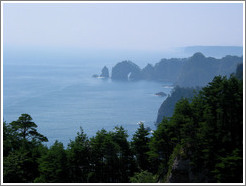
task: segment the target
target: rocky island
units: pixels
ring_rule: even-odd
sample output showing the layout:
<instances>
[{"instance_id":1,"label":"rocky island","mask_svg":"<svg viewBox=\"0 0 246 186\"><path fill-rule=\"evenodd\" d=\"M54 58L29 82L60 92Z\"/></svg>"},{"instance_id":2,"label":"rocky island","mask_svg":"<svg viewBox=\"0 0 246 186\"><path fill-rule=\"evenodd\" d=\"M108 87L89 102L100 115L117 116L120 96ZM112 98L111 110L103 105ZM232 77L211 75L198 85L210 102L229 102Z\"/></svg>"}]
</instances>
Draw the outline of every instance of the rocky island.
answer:
<instances>
[{"instance_id":1,"label":"rocky island","mask_svg":"<svg viewBox=\"0 0 246 186\"><path fill-rule=\"evenodd\" d=\"M109 71L107 67L105 66L104 66L101 73L100 77L105 78L109 78Z\"/></svg>"},{"instance_id":2,"label":"rocky island","mask_svg":"<svg viewBox=\"0 0 246 186\"><path fill-rule=\"evenodd\" d=\"M204 86L213 79L214 76L222 75L223 76L228 76L236 70L238 64L242 64L243 60L243 57L233 56L228 55L220 59L215 58L211 57L205 57L202 53L198 52L192 56L187 58L180 58L162 59L154 65L148 64L142 69L137 65L131 61L127 60L117 63L112 69L112 74L111 79L119 81L129 81L146 80L162 82L171 82L178 86L185 87L189 87ZM109 73L107 67L103 67L101 77L109 77Z\"/></svg>"},{"instance_id":3,"label":"rocky island","mask_svg":"<svg viewBox=\"0 0 246 186\"><path fill-rule=\"evenodd\" d=\"M167 94L163 92L159 92L154 94L157 96L163 97L167 96Z\"/></svg>"}]
</instances>

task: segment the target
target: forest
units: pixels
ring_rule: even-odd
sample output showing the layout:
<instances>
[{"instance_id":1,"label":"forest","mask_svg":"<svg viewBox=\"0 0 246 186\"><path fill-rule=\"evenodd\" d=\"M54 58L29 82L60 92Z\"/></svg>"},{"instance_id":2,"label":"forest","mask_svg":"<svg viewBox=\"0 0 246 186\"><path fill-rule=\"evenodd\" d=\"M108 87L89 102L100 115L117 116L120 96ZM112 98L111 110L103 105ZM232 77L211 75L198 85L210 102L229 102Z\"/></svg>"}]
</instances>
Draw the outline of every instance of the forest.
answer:
<instances>
[{"instance_id":1,"label":"forest","mask_svg":"<svg viewBox=\"0 0 246 186\"><path fill-rule=\"evenodd\" d=\"M37 130L38 126L33 121L32 117L28 114L22 114L17 120L10 123L3 122L3 183L10 183L164 183L168 182L221 183L238 183L243 182L243 82L242 73L229 76L217 76L206 86L202 88L191 98L181 98L176 104L172 116L163 118L152 134L141 122L133 137L129 140L127 131L121 126L116 126L113 131L100 130L90 139L81 128L76 137L65 147L61 142L57 141L49 147L44 144L49 140Z\"/></svg>"}]
</instances>

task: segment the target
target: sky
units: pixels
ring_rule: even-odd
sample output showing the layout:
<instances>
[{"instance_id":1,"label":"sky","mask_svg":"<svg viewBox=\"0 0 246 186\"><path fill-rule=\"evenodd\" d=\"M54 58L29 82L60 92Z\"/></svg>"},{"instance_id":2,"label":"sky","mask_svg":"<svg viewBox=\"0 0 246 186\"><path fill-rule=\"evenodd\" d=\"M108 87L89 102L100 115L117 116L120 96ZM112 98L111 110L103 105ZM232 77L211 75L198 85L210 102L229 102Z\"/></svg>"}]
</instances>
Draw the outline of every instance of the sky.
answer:
<instances>
[{"instance_id":1,"label":"sky","mask_svg":"<svg viewBox=\"0 0 246 186\"><path fill-rule=\"evenodd\" d=\"M210 46L243 46L243 3L160 3L156 4L150 3L109 3L105 4L101 3L78 3L74 4L45 3L3 3L3 47L69 47L91 49L140 50L157 51L166 49L172 47L179 47L199 45Z\"/></svg>"}]
</instances>

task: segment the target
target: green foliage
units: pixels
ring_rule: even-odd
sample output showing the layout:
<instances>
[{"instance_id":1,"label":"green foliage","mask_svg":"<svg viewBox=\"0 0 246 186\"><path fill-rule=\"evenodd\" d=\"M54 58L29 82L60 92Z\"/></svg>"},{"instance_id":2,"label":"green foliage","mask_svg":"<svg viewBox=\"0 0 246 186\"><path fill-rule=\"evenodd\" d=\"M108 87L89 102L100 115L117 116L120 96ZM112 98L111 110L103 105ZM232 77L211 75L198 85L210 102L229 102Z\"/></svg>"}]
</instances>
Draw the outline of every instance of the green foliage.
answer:
<instances>
[{"instance_id":1,"label":"green foliage","mask_svg":"<svg viewBox=\"0 0 246 186\"><path fill-rule=\"evenodd\" d=\"M136 154L137 163L139 167L140 170L149 170L150 166L149 159L148 161L148 156L147 152L149 152L149 144L150 138L148 137L150 133L149 134L148 128L147 130L144 126L144 123L141 122L139 125L139 127L136 132L133 136L132 141L132 146L135 156Z\"/></svg>"},{"instance_id":2,"label":"green foliage","mask_svg":"<svg viewBox=\"0 0 246 186\"><path fill-rule=\"evenodd\" d=\"M163 174L162 172L166 173L166 167L168 160L169 157L172 152L174 144L175 139L171 139L170 137L171 137L168 132L169 128L166 126L169 124L169 120L166 118L164 118L162 122L162 123L159 124L156 131L155 130L152 137L150 140L149 146L150 150L147 154L149 155L149 160L151 163L151 172L155 174ZM155 166L158 165L160 166Z\"/></svg>"},{"instance_id":3,"label":"green foliage","mask_svg":"<svg viewBox=\"0 0 246 186\"><path fill-rule=\"evenodd\" d=\"M17 121L12 121L14 122L10 123L11 128L15 134L17 138L18 138L21 140L26 140L30 141L31 140L35 140L43 142L47 142L48 141L46 137L41 134L37 132L37 126L32 120L31 116L27 114L22 114L18 119Z\"/></svg>"},{"instance_id":4,"label":"green foliage","mask_svg":"<svg viewBox=\"0 0 246 186\"><path fill-rule=\"evenodd\" d=\"M116 154L118 146L115 143L112 139L112 137L106 130L102 129L101 131L98 131L95 137L91 138L91 148L92 154L91 158L92 163L92 167L94 174L92 174L91 179L90 181L94 180L94 182L106 182L108 177L104 175L109 173L109 171L111 172L112 167L109 165L107 168L106 165L107 161L110 165L111 161L116 159ZM109 170L106 171L106 169L111 169Z\"/></svg>"},{"instance_id":5,"label":"green foliage","mask_svg":"<svg viewBox=\"0 0 246 186\"><path fill-rule=\"evenodd\" d=\"M67 151L67 155L69 171L69 178L70 182L79 183L88 182L87 178L90 170L90 160L91 152L90 147L89 140L84 132L82 128L80 128L80 132L78 132L76 137L74 141L70 141L68 145Z\"/></svg>"},{"instance_id":6,"label":"green foliage","mask_svg":"<svg viewBox=\"0 0 246 186\"><path fill-rule=\"evenodd\" d=\"M225 156L225 154L231 152L237 148L242 149L243 134L242 130L243 112L243 92L242 85L239 80L232 76L228 81L225 77L216 77L213 82L210 83L210 85L204 88L202 93L204 96L205 103L204 110L204 118L206 122L202 129L203 131L202 135L204 139L202 145L205 150L206 148L206 152L202 155L209 158L209 162L205 165L211 170L217 162L217 158Z\"/></svg>"},{"instance_id":7,"label":"green foliage","mask_svg":"<svg viewBox=\"0 0 246 186\"><path fill-rule=\"evenodd\" d=\"M3 145L4 143L3 148L3 156L5 157L9 155L9 153L14 149L12 148L17 149L18 144L16 139L11 131L10 127L4 120L3 125Z\"/></svg>"},{"instance_id":8,"label":"green foliage","mask_svg":"<svg viewBox=\"0 0 246 186\"><path fill-rule=\"evenodd\" d=\"M218 183L219 182L229 182L227 183L243 182L243 177L242 173L243 169L242 158L242 154L240 154L240 150L238 149L234 149L236 150L233 150L232 154L228 154L228 155L223 157L219 157L218 163L215 165L215 169L213 172Z\"/></svg>"},{"instance_id":9,"label":"green foliage","mask_svg":"<svg viewBox=\"0 0 246 186\"><path fill-rule=\"evenodd\" d=\"M91 178L95 182L129 182L129 176L133 174L134 166L133 154L131 152L129 143L127 140L128 135L126 131L121 127L115 127L114 132L108 132L103 129L97 132L97 135L91 139L92 160L93 168L95 173Z\"/></svg>"},{"instance_id":10,"label":"green foliage","mask_svg":"<svg viewBox=\"0 0 246 186\"><path fill-rule=\"evenodd\" d=\"M4 178L4 182L15 183L26 183L33 182L35 178L39 175L38 166L38 158L40 158L42 152L46 148L40 143L48 140L47 138L41 134L37 132L37 125L33 122L31 117L27 114L22 114L17 121L14 121L8 125L5 121L3 124L3 132L4 138L3 143L4 149L4 165L3 163L4 171L3 170Z\"/></svg>"},{"instance_id":11,"label":"green foliage","mask_svg":"<svg viewBox=\"0 0 246 186\"><path fill-rule=\"evenodd\" d=\"M165 119L158 125L157 129L154 133L150 143L151 147L150 146L151 151L149 153L151 159L156 158L155 162L159 164L164 173L168 172L165 167L170 167L170 163L166 163L171 161L173 157L170 152L172 152L175 145L182 145L185 153L190 160L192 166L192 170L195 176L197 181L220 182L242 182L242 172L243 122L243 90L242 81L233 76L228 79L225 77L217 76L207 86L202 89L198 95L193 98L191 102L186 99L182 99L176 104L173 116L169 119ZM205 174L202 179L201 174Z\"/></svg>"},{"instance_id":12,"label":"green foliage","mask_svg":"<svg viewBox=\"0 0 246 186\"><path fill-rule=\"evenodd\" d=\"M145 171L138 172L134 174L134 176L130 178L130 182L133 183L156 183L157 179L156 180L156 176L155 176L151 173L145 170Z\"/></svg>"},{"instance_id":13,"label":"green foliage","mask_svg":"<svg viewBox=\"0 0 246 186\"><path fill-rule=\"evenodd\" d=\"M6 183L27 183L31 181L32 175L32 173L29 169L28 171L29 165L33 164L32 163L32 159L27 155L29 154L18 151L14 153L12 152L6 157L4 157L4 165L3 163L4 168L3 175L5 184Z\"/></svg>"},{"instance_id":14,"label":"green foliage","mask_svg":"<svg viewBox=\"0 0 246 186\"><path fill-rule=\"evenodd\" d=\"M62 143L56 141L50 148L47 152L48 153L43 154L39 160L39 165L40 177L35 180L35 182L40 182L59 183L63 183L67 182L67 159L65 151Z\"/></svg>"},{"instance_id":15,"label":"green foliage","mask_svg":"<svg viewBox=\"0 0 246 186\"><path fill-rule=\"evenodd\" d=\"M130 144L127 139L128 135L126 130L121 126L119 127L115 127L113 135L113 141L115 141L119 147L119 149L117 153L118 158L118 162L119 168L118 167L119 182L124 183L130 182L129 181L129 177L132 176L136 168L135 162L133 156L133 152L131 151Z\"/></svg>"}]
</instances>

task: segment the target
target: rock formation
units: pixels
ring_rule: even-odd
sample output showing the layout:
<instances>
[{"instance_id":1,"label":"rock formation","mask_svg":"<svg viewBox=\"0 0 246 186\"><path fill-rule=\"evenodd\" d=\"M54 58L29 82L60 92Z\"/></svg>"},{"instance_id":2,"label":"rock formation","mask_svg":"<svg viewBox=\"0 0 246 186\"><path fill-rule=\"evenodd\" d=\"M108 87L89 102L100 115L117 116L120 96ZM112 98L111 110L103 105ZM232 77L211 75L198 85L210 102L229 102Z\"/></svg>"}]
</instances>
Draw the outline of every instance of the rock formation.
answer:
<instances>
[{"instance_id":1,"label":"rock formation","mask_svg":"<svg viewBox=\"0 0 246 186\"><path fill-rule=\"evenodd\" d=\"M168 95L167 94L163 92L157 92L159 93L155 93L155 95L163 97Z\"/></svg>"},{"instance_id":2,"label":"rock formation","mask_svg":"<svg viewBox=\"0 0 246 186\"><path fill-rule=\"evenodd\" d=\"M107 78L109 78L109 71L107 67L105 66L104 66L101 73L100 77Z\"/></svg>"},{"instance_id":3,"label":"rock formation","mask_svg":"<svg viewBox=\"0 0 246 186\"><path fill-rule=\"evenodd\" d=\"M176 157L172 166L172 169L170 174L168 178L167 177L167 182L170 183L187 183L192 181L190 179L191 175L189 163L190 161L188 159L184 159L177 157Z\"/></svg>"},{"instance_id":4,"label":"rock formation","mask_svg":"<svg viewBox=\"0 0 246 186\"><path fill-rule=\"evenodd\" d=\"M146 80L153 80L154 74L155 72L154 67L150 64L147 65L147 66L143 68L141 72L142 74L142 78Z\"/></svg>"},{"instance_id":5,"label":"rock formation","mask_svg":"<svg viewBox=\"0 0 246 186\"><path fill-rule=\"evenodd\" d=\"M124 61L115 65L112 69L112 74L111 79L114 80L129 81L140 80L141 78L141 69L135 64L130 61Z\"/></svg>"},{"instance_id":6,"label":"rock formation","mask_svg":"<svg viewBox=\"0 0 246 186\"><path fill-rule=\"evenodd\" d=\"M112 80L130 81L143 80L148 80L166 82L171 82L178 86L187 87L205 86L209 82L216 76L220 75L224 76L228 76L236 70L238 64L242 64L243 60L243 57L233 56L228 56L218 59L211 57L205 57L202 53L198 52L192 56L188 58L179 58L163 59L157 63L153 66L149 64L141 70L139 66L130 61L123 61L115 65L112 69ZM109 77L109 75L107 67L104 67L102 71L101 77Z\"/></svg>"}]
</instances>

